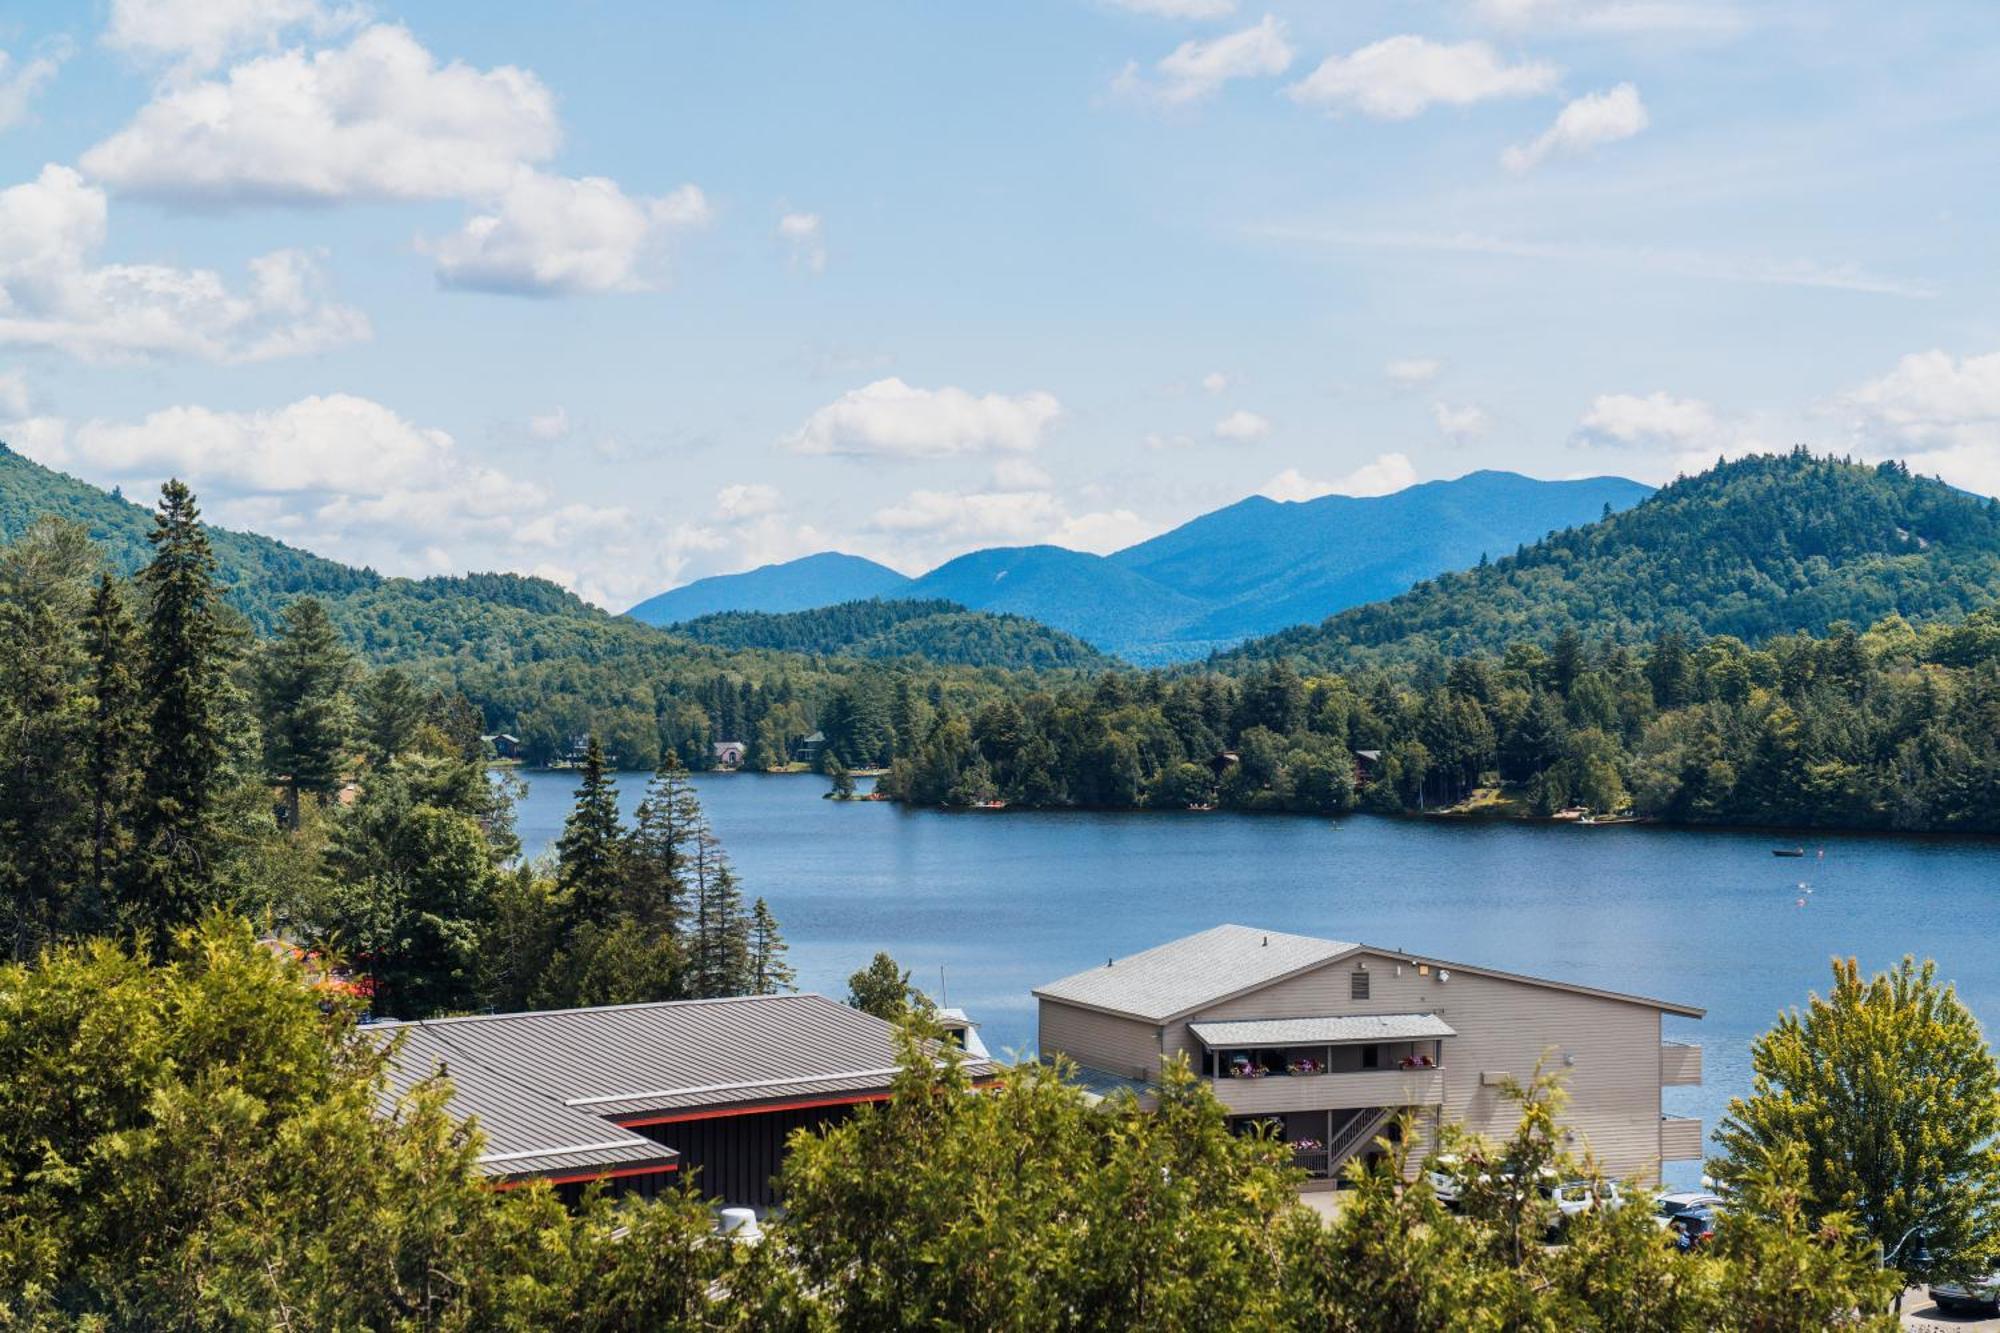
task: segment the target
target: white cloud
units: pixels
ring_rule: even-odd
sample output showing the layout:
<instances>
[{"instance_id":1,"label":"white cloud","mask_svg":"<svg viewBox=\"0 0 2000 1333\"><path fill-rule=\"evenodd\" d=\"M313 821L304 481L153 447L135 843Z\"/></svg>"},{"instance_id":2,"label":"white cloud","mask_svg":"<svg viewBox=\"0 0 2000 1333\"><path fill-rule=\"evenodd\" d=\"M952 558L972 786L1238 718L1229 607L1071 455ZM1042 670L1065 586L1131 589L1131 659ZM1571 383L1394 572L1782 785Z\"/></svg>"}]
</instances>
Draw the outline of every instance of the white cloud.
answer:
<instances>
[{"instance_id":1,"label":"white cloud","mask_svg":"<svg viewBox=\"0 0 2000 1333\"><path fill-rule=\"evenodd\" d=\"M1331 480L1316 480L1308 477L1295 468L1288 468L1270 478L1258 492L1278 501L1304 501L1327 495L1374 496L1392 493L1416 484L1419 478L1412 461L1403 453L1385 453L1345 475Z\"/></svg>"},{"instance_id":2,"label":"white cloud","mask_svg":"<svg viewBox=\"0 0 2000 1333\"><path fill-rule=\"evenodd\" d=\"M322 37L359 23L366 14L360 5L330 7L317 0L113 0L104 43L144 59L178 59L184 73L206 70L243 51L274 47L283 35L301 26Z\"/></svg>"},{"instance_id":3,"label":"white cloud","mask_svg":"<svg viewBox=\"0 0 2000 1333\"><path fill-rule=\"evenodd\" d=\"M1290 66L1294 53L1286 38L1284 23L1268 13L1253 27L1212 39L1186 41L1157 63L1151 80L1139 72L1136 62L1127 65L1114 82L1114 91L1154 99L1169 105L1189 104L1207 98L1232 80L1280 75Z\"/></svg>"},{"instance_id":4,"label":"white cloud","mask_svg":"<svg viewBox=\"0 0 2000 1333\"><path fill-rule=\"evenodd\" d=\"M1452 406L1440 401L1433 404L1433 416L1438 428L1442 433L1456 441L1462 441L1484 434L1490 425L1487 414L1476 405Z\"/></svg>"},{"instance_id":5,"label":"white cloud","mask_svg":"<svg viewBox=\"0 0 2000 1333\"><path fill-rule=\"evenodd\" d=\"M1512 30L1543 29L1614 35L1654 34L1714 38L1734 36L1745 27L1745 18L1736 6L1723 0L1475 0L1473 11L1484 22Z\"/></svg>"},{"instance_id":6,"label":"white cloud","mask_svg":"<svg viewBox=\"0 0 2000 1333\"><path fill-rule=\"evenodd\" d=\"M1027 453L1038 447L1045 431L1062 414L1058 399L1044 391L976 396L960 388L920 389L892 377L850 391L818 410L786 442L799 453L928 458L987 453Z\"/></svg>"},{"instance_id":7,"label":"white cloud","mask_svg":"<svg viewBox=\"0 0 2000 1333\"><path fill-rule=\"evenodd\" d=\"M1020 491L1045 490L1053 487L1053 480L1047 472L1027 457L1014 456L997 459L991 471L992 489L999 491Z\"/></svg>"},{"instance_id":8,"label":"white cloud","mask_svg":"<svg viewBox=\"0 0 2000 1333\"><path fill-rule=\"evenodd\" d=\"M1194 446L1197 442L1193 436L1183 433L1168 435L1157 433L1149 433L1143 437L1143 443L1146 448L1154 450L1180 449Z\"/></svg>"},{"instance_id":9,"label":"white cloud","mask_svg":"<svg viewBox=\"0 0 2000 1333\"><path fill-rule=\"evenodd\" d=\"M442 64L403 27L380 25L361 30L347 46L311 53L297 48L248 60L216 79L161 87L128 125L83 154L83 170L119 191L203 205L255 201L310 203L360 199L503 198L522 166L552 157L560 138L553 97L532 73L509 65L482 72L458 61Z\"/></svg>"},{"instance_id":10,"label":"white cloud","mask_svg":"<svg viewBox=\"0 0 2000 1333\"><path fill-rule=\"evenodd\" d=\"M716 495L716 512L724 518L733 520L759 517L777 512L782 506L782 496L774 486L761 483L736 483L721 488Z\"/></svg>"},{"instance_id":11,"label":"white cloud","mask_svg":"<svg viewBox=\"0 0 2000 1333\"><path fill-rule=\"evenodd\" d=\"M475 215L456 233L428 247L435 258L439 280L446 287L525 295L594 294L648 287L644 264L671 229L702 224L710 217L706 197L690 184L661 199L635 199L626 195L616 182L599 176L573 179L522 169L494 212Z\"/></svg>"},{"instance_id":12,"label":"white cloud","mask_svg":"<svg viewBox=\"0 0 2000 1333\"><path fill-rule=\"evenodd\" d=\"M1580 423L1586 432L1628 444L1649 441L1693 442L1715 433L1717 422L1711 407L1699 400L1676 398L1661 390L1647 395L1617 394L1598 395Z\"/></svg>"},{"instance_id":13,"label":"white cloud","mask_svg":"<svg viewBox=\"0 0 2000 1333\"><path fill-rule=\"evenodd\" d=\"M548 412L531 415L528 421L528 431L533 438L545 442L555 442L567 436L571 429L571 422L565 407L558 405Z\"/></svg>"},{"instance_id":14,"label":"white cloud","mask_svg":"<svg viewBox=\"0 0 2000 1333\"><path fill-rule=\"evenodd\" d=\"M66 46L51 47L24 63L18 63L8 52L0 51L0 132L22 123L27 118L32 102L54 78L69 50Z\"/></svg>"},{"instance_id":15,"label":"white cloud","mask_svg":"<svg viewBox=\"0 0 2000 1333\"><path fill-rule=\"evenodd\" d=\"M1175 19L1211 19L1225 17L1236 12L1238 0L1107 0L1111 5L1128 11Z\"/></svg>"},{"instance_id":16,"label":"white cloud","mask_svg":"<svg viewBox=\"0 0 2000 1333\"><path fill-rule=\"evenodd\" d=\"M1231 377L1225 373L1217 371L1205 375L1200 382L1203 389L1210 394L1219 394L1226 390L1232 382Z\"/></svg>"},{"instance_id":17,"label":"white cloud","mask_svg":"<svg viewBox=\"0 0 2000 1333\"><path fill-rule=\"evenodd\" d=\"M1630 138L1648 128L1649 115L1634 84L1621 83L1607 92L1589 94L1566 103L1549 129L1528 145L1508 147L1502 155L1502 165L1515 172L1527 172L1552 155L1568 155L1586 152L1601 145Z\"/></svg>"},{"instance_id":18,"label":"white cloud","mask_svg":"<svg viewBox=\"0 0 2000 1333\"><path fill-rule=\"evenodd\" d=\"M0 370L0 419L19 420L28 417L34 402L34 396L23 372L17 369Z\"/></svg>"},{"instance_id":19,"label":"white cloud","mask_svg":"<svg viewBox=\"0 0 2000 1333\"><path fill-rule=\"evenodd\" d=\"M823 272L828 258L824 235L823 218L817 213L793 212L780 217L775 233L787 248L790 261L794 267L816 274Z\"/></svg>"},{"instance_id":20,"label":"white cloud","mask_svg":"<svg viewBox=\"0 0 2000 1333\"><path fill-rule=\"evenodd\" d=\"M278 251L250 261L248 287L236 292L215 271L144 264L91 265L105 238L108 210L105 195L69 168L49 165L36 180L0 190L0 344L50 346L93 361L154 354L184 355L219 362L255 361L315 352L369 336L368 322L357 310L327 301L318 263L299 251Z\"/></svg>"},{"instance_id":21,"label":"white cloud","mask_svg":"<svg viewBox=\"0 0 2000 1333\"><path fill-rule=\"evenodd\" d=\"M1266 437L1272 431L1272 424L1269 419L1257 413L1245 410L1236 410L1218 421L1213 428L1215 435L1219 438L1236 442L1251 442Z\"/></svg>"},{"instance_id":22,"label":"white cloud","mask_svg":"<svg viewBox=\"0 0 2000 1333\"><path fill-rule=\"evenodd\" d=\"M1988 495L2000 495L2000 352L1958 358L1940 349L1903 356L1889 373L1840 395L1833 407L1850 415L1857 441L1869 456L1901 456L1918 472L1937 474L1958 485Z\"/></svg>"},{"instance_id":23,"label":"white cloud","mask_svg":"<svg viewBox=\"0 0 2000 1333\"><path fill-rule=\"evenodd\" d=\"M891 560L904 567L927 567L970 549L989 544L1020 545L1046 543L1102 553L1123 548L1159 530L1126 508L1073 513L1059 496L1045 490L1021 490L966 492L917 490L898 503L878 509L870 518L868 528L888 540Z\"/></svg>"},{"instance_id":24,"label":"white cloud","mask_svg":"<svg viewBox=\"0 0 2000 1333\"><path fill-rule=\"evenodd\" d=\"M1434 380L1442 368L1439 360L1428 358L1406 358L1389 362L1384 368L1384 375L1397 385L1404 387L1414 387Z\"/></svg>"},{"instance_id":25,"label":"white cloud","mask_svg":"<svg viewBox=\"0 0 2000 1333\"><path fill-rule=\"evenodd\" d=\"M1542 94L1553 89L1561 71L1551 64L1534 61L1509 64L1484 42L1439 43L1414 35L1399 35L1365 46L1346 56L1329 56L1314 72L1285 90L1296 102L1333 112L1353 109L1377 119L1407 120L1438 104L1461 106L1491 99Z\"/></svg>"}]
</instances>

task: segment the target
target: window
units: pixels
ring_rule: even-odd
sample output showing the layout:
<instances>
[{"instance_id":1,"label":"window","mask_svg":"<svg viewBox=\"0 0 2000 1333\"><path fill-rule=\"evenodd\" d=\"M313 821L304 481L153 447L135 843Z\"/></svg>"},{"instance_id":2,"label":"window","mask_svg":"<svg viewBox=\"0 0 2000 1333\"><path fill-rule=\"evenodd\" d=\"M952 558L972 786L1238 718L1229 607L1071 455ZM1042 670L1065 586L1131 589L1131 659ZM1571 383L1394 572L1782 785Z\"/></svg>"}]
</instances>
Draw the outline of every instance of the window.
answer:
<instances>
[{"instance_id":1,"label":"window","mask_svg":"<svg viewBox=\"0 0 2000 1333\"><path fill-rule=\"evenodd\" d=\"M1361 1048L1361 1064L1363 1069L1376 1069L1380 1067L1380 1047L1375 1045L1366 1045Z\"/></svg>"},{"instance_id":2,"label":"window","mask_svg":"<svg viewBox=\"0 0 2000 1333\"><path fill-rule=\"evenodd\" d=\"M1370 996L1370 974L1364 970L1357 970L1351 973L1350 982L1350 999L1355 1000L1368 1000Z\"/></svg>"}]
</instances>

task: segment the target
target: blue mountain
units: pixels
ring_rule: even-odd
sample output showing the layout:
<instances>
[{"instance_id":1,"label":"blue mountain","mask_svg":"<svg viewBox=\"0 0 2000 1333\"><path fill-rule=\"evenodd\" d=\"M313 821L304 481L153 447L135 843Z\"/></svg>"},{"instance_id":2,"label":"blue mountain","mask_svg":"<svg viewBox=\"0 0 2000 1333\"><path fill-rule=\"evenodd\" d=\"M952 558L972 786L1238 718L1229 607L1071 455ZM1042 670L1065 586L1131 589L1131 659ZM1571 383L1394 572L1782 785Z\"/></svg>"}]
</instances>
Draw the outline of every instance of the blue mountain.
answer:
<instances>
[{"instance_id":1,"label":"blue mountain","mask_svg":"<svg viewBox=\"0 0 2000 1333\"><path fill-rule=\"evenodd\" d=\"M767 565L741 573L703 578L647 599L626 612L633 618L652 625L674 624L723 611L792 612L881 597L904 596L911 580L901 573L865 558L834 552L823 552L791 561Z\"/></svg>"}]
</instances>

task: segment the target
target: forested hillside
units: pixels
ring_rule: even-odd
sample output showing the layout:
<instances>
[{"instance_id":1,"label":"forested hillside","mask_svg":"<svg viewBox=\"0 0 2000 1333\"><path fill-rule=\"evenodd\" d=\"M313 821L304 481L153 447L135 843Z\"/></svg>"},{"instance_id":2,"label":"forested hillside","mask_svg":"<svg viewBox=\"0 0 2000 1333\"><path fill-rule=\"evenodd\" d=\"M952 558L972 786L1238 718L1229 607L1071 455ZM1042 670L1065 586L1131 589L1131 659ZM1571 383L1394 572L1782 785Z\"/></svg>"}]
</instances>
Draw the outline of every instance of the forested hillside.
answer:
<instances>
[{"instance_id":1,"label":"forested hillside","mask_svg":"<svg viewBox=\"0 0 2000 1333\"><path fill-rule=\"evenodd\" d=\"M880 659L915 657L942 664L1036 670L1056 668L1107 668L1117 663L1079 639L1020 616L972 611L942 599L908 600L854 600L816 609L786 613L722 612L669 626L674 634L713 646Z\"/></svg>"},{"instance_id":2,"label":"forested hillside","mask_svg":"<svg viewBox=\"0 0 2000 1333\"><path fill-rule=\"evenodd\" d=\"M1753 644L1792 631L1823 633L1838 620L1866 625L1894 613L1915 621L1964 615L2000 596L2000 502L1966 494L1893 463L1869 466L1800 451L1747 457L1677 481L1628 511L1552 535L1507 557L1434 579L1400 596L1252 642L1214 660L1219 667L1285 657L1313 667L1498 651L1515 641L1548 642L1567 629L1593 638L1636 644L1664 630L1737 637Z\"/></svg>"}]
</instances>

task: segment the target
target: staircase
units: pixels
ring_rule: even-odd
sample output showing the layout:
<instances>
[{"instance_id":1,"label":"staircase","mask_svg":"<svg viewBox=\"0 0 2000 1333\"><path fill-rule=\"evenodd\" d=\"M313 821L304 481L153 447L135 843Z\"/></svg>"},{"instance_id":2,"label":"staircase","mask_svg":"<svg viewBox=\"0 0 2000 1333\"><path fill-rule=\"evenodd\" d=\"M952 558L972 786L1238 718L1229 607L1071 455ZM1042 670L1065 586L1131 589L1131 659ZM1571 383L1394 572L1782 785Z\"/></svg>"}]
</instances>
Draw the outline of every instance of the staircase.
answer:
<instances>
[{"instance_id":1,"label":"staircase","mask_svg":"<svg viewBox=\"0 0 2000 1333\"><path fill-rule=\"evenodd\" d=\"M1369 1144L1393 1115L1395 1108L1391 1107L1361 1108L1352 1112L1346 1121L1336 1128L1328 1144L1328 1169L1330 1175L1337 1173L1349 1158Z\"/></svg>"}]
</instances>

